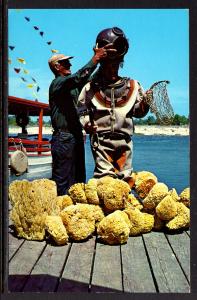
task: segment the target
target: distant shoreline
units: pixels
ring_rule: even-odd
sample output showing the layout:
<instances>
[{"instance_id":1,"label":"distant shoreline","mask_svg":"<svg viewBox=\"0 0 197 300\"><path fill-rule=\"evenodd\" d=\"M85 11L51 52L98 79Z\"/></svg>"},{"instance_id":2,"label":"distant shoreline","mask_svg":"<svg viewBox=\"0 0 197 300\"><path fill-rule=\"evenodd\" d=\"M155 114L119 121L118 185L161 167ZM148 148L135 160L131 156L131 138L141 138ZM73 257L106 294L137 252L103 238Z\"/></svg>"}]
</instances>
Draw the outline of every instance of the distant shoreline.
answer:
<instances>
[{"instance_id":1,"label":"distant shoreline","mask_svg":"<svg viewBox=\"0 0 197 300\"><path fill-rule=\"evenodd\" d=\"M189 134L189 126L176 126L178 125L170 126L148 125L136 125L135 128L135 135L165 135L172 136L176 135L181 136L188 136ZM20 133L21 131L21 129L19 127L15 126L11 127L10 125L9 130L9 134L13 134ZM38 133L38 126L36 127L30 126L32 127L27 127L27 130L29 134L34 134ZM43 134L52 134L52 128L50 127L43 127Z\"/></svg>"}]
</instances>

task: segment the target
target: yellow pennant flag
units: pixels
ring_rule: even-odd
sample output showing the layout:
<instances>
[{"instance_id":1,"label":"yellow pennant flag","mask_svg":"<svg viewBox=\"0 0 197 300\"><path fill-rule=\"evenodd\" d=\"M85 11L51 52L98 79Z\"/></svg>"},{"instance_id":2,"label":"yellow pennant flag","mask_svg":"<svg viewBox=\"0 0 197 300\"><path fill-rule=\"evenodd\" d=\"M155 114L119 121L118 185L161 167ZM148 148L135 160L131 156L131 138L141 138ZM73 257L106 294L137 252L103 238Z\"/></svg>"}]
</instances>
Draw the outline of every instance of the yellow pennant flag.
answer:
<instances>
[{"instance_id":1,"label":"yellow pennant flag","mask_svg":"<svg viewBox=\"0 0 197 300\"><path fill-rule=\"evenodd\" d=\"M27 74L30 72L27 70L23 69L23 71L26 75Z\"/></svg>"},{"instance_id":2,"label":"yellow pennant flag","mask_svg":"<svg viewBox=\"0 0 197 300\"><path fill-rule=\"evenodd\" d=\"M34 84L28 84L27 87L29 88L33 88L34 86Z\"/></svg>"},{"instance_id":3,"label":"yellow pennant flag","mask_svg":"<svg viewBox=\"0 0 197 300\"><path fill-rule=\"evenodd\" d=\"M52 49L51 52L54 53L58 53L60 51L58 50Z\"/></svg>"},{"instance_id":4,"label":"yellow pennant flag","mask_svg":"<svg viewBox=\"0 0 197 300\"><path fill-rule=\"evenodd\" d=\"M23 64L26 64L26 61L22 58L17 58L17 61Z\"/></svg>"},{"instance_id":5,"label":"yellow pennant flag","mask_svg":"<svg viewBox=\"0 0 197 300\"><path fill-rule=\"evenodd\" d=\"M11 64L12 62L12 60L10 59L8 59L8 63Z\"/></svg>"}]
</instances>

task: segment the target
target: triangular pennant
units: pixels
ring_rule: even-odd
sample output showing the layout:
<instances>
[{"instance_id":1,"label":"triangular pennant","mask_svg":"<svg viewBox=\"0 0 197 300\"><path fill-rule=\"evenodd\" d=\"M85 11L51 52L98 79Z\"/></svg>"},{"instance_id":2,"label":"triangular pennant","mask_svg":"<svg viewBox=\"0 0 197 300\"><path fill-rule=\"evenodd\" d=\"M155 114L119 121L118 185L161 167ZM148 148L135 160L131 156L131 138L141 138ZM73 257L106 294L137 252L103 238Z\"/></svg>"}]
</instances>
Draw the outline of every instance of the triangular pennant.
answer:
<instances>
[{"instance_id":1,"label":"triangular pennant","mask_svg":"<svg viewBox=\"0 0 197 300\"><path fill-rule=\"evenodd\" d=\"M40 88L38 85L37 90L38 93L40 89Z\"/></svg>"},{"instance_id":2,"label":"triangular pennant","mask_svg":"<svg viewBox=\"0 0 197 300\"><path fill-rule=\"evenodd\" d=\"M51 49L51 52L54 53L58 53L59 51L60 50Z\"/></svg>"},{"instance_id":3,"label":"triangular pennant","mask_svg":"<svg viewBox=\"0 0 197 300\"><path fill-rule=\"evenodd\" d=\"M37 81L32 77L31 78L36 84Z\"/></svg>"},{"instance_id":4,"label":"triangular pennant","mask_svg":"<svg viewBox=\"0 0 197 300\"><path fill-rule=\"evenodd\" d=\"M9 48L11 51L14 50L15 46L9 46Z\"/></svg>"},{"instance_id":5,"label":"triangular pennant","mask_svg":"<svg viewBox=\"0 0 197 300\"><path fill-rule=\"evenodd\" d=\"M48 41L47 44L50 45L51 45L52 41Z\"/></svg>"},{"instance_id":6,"label":"triangular pennant","mask_svg":"<svg viewBox=\"0 0 197 300\"><path fill-rule=\"evenodd\" d=\"M25 74L29 74L29 71L24 69L23 70L23 71Z\"/></svg>"},{"instance_id":7,"label":"triangular pennant","mask_svg":"<svg viewBox=\"0 0 197 300\"><path fill-rule=\"evenodd\" d=\"M17 58L17 61L23 64L26 64L26 61L22 58Z\"/></svg>"},{"instance_id":8,"label":"triangular pennant","mask_svg":"<svg viewBox=\"0 0 197 300\"><path fill-rule=\"evenodd\" d=\"M14 70L17 74L18 73L22 70L19 68L14 68Z\"/></svg>"},{"instance_id":9,"label":"triangular pennant","mask_svg":"<svg viewBox=\"0 0 197 300\"><path fill-rule=\"evenodd\" d=\"M34 26L35 31L36 30L38 30L40 29L36 26Z\"/></svg>"},{"instance_id":10,"label":"triangular pennant","mask_svg":"<svg viewBox=\"0 0 197 300\"><path fill-rule=\"evenodd\" d=\"M34 84L28 84L27 87L29 88L33 88L34 86Z\"/></svg>"},{"instance_id":11,"label":"triangular pennant","mask_svg":"<svg viewBox=\"0 0 197 300\"><path fill-rule=\"evenodd\" d=\"M19 77L25 82L27 82L27 80L23 77Z\"/></svg>"},{"instance_id":12,"label":"triangular pennant","mask_svg":"<svg viewBox=\"0 0 197 300\"><path fill-rule=\"evenodd\" d=\"M29 23L30 19L29 17L25 17L25 18Z\"/></svg>"},{"instance_id":13,"label":"triangular pennant","mask_svg":"<svg viewBox=\"0 0 197 300\"><path fill-rule=\"evenodd\" d=\"M41 30L40 35L43 36L44 34L43 30L42 32Z\"/></svg>"},{"instance_id":14,"label":"triangular pennant","mask_svg":"<svg viewBox=\"0 0 197 300\"><path fill-rule=\"evenodd\" d=\"M8 63L11 64L12 62L12 60L10 59L8 59Z\"/></svg>"}]
</instances>

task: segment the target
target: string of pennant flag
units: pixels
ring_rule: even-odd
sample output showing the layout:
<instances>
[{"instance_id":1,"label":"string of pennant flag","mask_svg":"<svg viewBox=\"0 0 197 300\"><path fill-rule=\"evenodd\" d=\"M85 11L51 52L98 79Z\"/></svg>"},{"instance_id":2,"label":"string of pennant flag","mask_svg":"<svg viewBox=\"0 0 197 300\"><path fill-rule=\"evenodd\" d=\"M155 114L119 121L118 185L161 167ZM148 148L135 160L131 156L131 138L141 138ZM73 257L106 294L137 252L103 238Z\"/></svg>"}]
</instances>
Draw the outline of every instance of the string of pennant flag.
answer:
<instances>
[{"instance_id":1,"label":"string of pennant flag","mask_svg":"<svg viewBox=\"0 0 197 300\"><path fill-rule=\"evenodd\" d=\"M30 71L27 69L21 66L19 67L13 67L13 71L17 74L19 75L19 77L24 84L25 84L27 88L33 89L32 91L34 97L35 95L36 99L37 101L38 94L36 94L40 91L40 87L38 84L37 80L33 77L31 75ZM19 56L16 60L18 64L24 65L26 64L26 60L23 58L19 58ZM13 51L15 48L15 46L8 46L11 51ZM8 59L8 63L11 65L12 64L12 60L10 59ZM25 75L22 75L23 74Z\"/></svg>"},{"instance_id":2,"label":"string of pennant flag","mask_svg":"<svg viewBox=\"0 0 197 300\"><path fill-rule=\"evenodd\" d=\"M38 93L40 90L41 89L36 79L34 79L36 78L31 76L31 72L26 68L23 67L23 65L26 65L26 61L24 58L18 57L17 56L16 60L18 64L21 64L19 66L15 66L13 67L13 71L18 75L21 81L25 84L27 88L31 89L32 91L33 96L37 98L35 99L36 101L38 97ZM33 24L32 28L39 33L39 34L42 38L46 36L45 32L38 27L40 26L34 25ZM49 46L50 46L50 51L53 53L57 53L60 51L56 49L51 49L51 45L54 43L50 40L43 41ZM12 57L11 52L15 50L16 46L14 45L9 45L10 55ZM29 16L24 16L24 20L29 23L33 23L32 22ZM12 58L8 58L8 61L9 65L13 65L13 58L11 57ZM21 12L21 10L17 9L16 12Z\"/></svg>"},{"instance_id":3,"label":"string of pennant flag","mask_svg":"<svg viewBox=\"0 0 197 300\"><path fill-rule=\"evenodd\" d=\"M45 32L41 30L40 29L38 26L33 26L34 29L39 32L39 33L42 38L45 34ZM57 53L60 51L56 49L51 49L51 52L53 53ZM27 22L31 23L31 19L30 18L25 16L26 17L24 17ZM46 44L50 46L52 43L52 41L50 40L45 42L47 43Z\"/></svg>"}]
</instances>

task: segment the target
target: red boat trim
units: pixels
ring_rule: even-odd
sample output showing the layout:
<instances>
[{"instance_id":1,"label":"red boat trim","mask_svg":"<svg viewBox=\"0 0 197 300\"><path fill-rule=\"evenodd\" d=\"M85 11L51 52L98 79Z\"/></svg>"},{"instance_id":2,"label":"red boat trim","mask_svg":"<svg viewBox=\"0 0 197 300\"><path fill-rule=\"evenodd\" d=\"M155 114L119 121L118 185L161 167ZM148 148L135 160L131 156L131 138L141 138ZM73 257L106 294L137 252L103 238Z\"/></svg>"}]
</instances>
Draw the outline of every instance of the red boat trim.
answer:
<instances>
[{"instance_id":1,"label":"red boat trim","mask_svg":"<svg viewBox=\"0 0 197 300\"><path fill-rule=\"evenodd\" d=\"M8 139L9 143L15 142L17 146L18 145L22 142L23 146L30 145L35 145L38 147L32 148L26 148L27 152L31 151L35 152L35 156L41 156L43 151L44 152L48 152L51 150L50 143L49 141L43 141L42 139L43 133L42 135L43 123L43 116L49 116L50 114L50 109L48 104L36 101L29 100L12 96L8 96L8 110L10 115L14 114L15 115L16 115L20 112L27 112L29 116L39 116L39 125L38 136L38 140L31 141L31 140L17 138L10 138ZM9 150L15 150L17 149L13 145L9 147ZM48 146L47 148L41 146L45 145Z\"/></svg>"}]
</instances>

